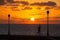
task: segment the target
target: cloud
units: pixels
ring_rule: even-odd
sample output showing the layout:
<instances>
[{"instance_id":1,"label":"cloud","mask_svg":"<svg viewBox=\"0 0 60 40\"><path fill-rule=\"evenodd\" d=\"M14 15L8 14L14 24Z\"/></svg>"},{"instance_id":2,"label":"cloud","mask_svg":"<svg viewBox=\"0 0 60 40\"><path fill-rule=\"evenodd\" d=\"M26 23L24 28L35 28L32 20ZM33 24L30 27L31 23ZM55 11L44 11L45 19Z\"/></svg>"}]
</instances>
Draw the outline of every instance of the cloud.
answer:
<instances>
[{"instance_id":1,"label":"cloud","mask_svg":"<svg viewBox=\"0 0 60 40\"><path fill-rule=\"evenodd\" d=\"M25 8L21 10L31 10L33 8L29 7L25 7Z\"/></svg>"},{"instance_id":2,"label":"cloud","mask_svg":"<svg viewBox=\"0 0 60 40\"><path fill-rule=\"evenodd\" d=\"M56 6L56 3L51 1L47 1L49 2L39 2L31 3L30 5L34 5L45 6ZM29 4L28 1L16 1L8 0L9 3L19 3L25 5L29 5ZM0 0L0 5L6 4L4 2L4 0Z\"/></svg>"},{"instance_id":3,"label":"cloud","mask_svg":"<svg viewBox=\"0 0 60 40\"><path fill-rule=\"evenodd\" d=\"M49 1L47 4L49 6L56 6L56 3L54 2Z\"/></svg>"},{"instance_id":4,"label":"cloud","mask_svg":"<svg viewBox=\"0 0 60 40\"><path fill-rule=\"evenodd\" d=\"M29 5L30 4L26 1L14 1L11 3L17 3L25 5Z\"/></svg>"},{"instance_id":5,"label":"cloud","mask_svg":"<svg viewBox=\"0 0 60 40\"><path fill-rule=\"evenodd\" d=\"M4 0L0 0L0 5L4 5Z\"/></svg>"},{"instance_id":6,"label":"cloud","mask_svg":"<svg viewBox=\"0 0 60 40\"><path fill-rule=\"evenodd\" d=\"M15 1L11 0L7 0L7 2L10 2L11 3Z\"/></svg>"},{"instance_id":7,"label":"cloud","mask_svg":"<svg viewBox=\"0 0 60 40\"><path fill-rule=\"evenodd\" d=\"M17 3L25 5L29 5L30 4L26 1L19 1L7 0L8 3ZM5 4L4 0L0 0L0 5L1 5Z\"/></svg>"},{"instance_id":8,"label":"cloud","mask_svg":"<svg viewBox=\"0 0 60 40\"><path fill-rule=\"evenodd\" d=\"M21 4L25 5L29 5L30 4L26 1L20 1Z\"/></svg>"},{"instance_id":9,"label":"cloud","mask_svg":"<svg viewBox=\"0 0 60 40\"><path fill-rule=\"evenodd\" d=\"M53 9L55 7L48 7L48 6L44 9L48 10L49 9Z\"/></svg>"},{"instance_id":10,"label":"cloud","mask_svg":"<svg viewBox=\"0 0 60 40\"><path fill-rule=\"evenodd\" d=\"M45 6L56 6L56 3L51 1L47 1L49 2L42 2L40 3L38 2L30 4L30 5L34 5Z\"/></svg>"},{"instance_id":11,"label":"cloud","mask_svg":"<svg viewBox=\"0 0 60 40\"><path fill-rule=\"evenodd\" d=\"M39 4L41 3L38 2L30 4L31 5L41 5Z\"/></svg>"}]
</instances>

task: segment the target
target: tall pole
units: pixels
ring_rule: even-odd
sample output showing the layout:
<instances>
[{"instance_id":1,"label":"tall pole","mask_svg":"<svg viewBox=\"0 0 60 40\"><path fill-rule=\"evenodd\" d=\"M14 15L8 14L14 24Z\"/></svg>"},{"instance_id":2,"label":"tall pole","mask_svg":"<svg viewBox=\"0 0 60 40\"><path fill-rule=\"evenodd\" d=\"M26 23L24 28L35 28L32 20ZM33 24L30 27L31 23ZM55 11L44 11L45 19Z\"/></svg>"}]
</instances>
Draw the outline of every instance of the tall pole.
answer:
<instances>
[{"instance_id":1,"label":"tall pole","mask_svg":"<svg viewBox=\"0 0 60 40\"><path fill-rule=\"evenodd\" d=\"M47 10L47 38L49 38L49 10Z\"/></svg>"},{"instance_id":2,"label":"tall pole","mask_svg":"<svg viewBox=\"0 0 60 40\"><path fill-rule=\"evenodd\" d=\"M38 32L39 36L41 36L41 25L39 23Z\"/></svg>"},{"instance_id":3,"label":"tall pole","mask_svg":"<svg viewBox=\"0 0 60 40\"><path fill-rule=\"evenodd\" d=\"M10 35L10 14L8 14L8 35Z\"/></svg>"}]
</instances>

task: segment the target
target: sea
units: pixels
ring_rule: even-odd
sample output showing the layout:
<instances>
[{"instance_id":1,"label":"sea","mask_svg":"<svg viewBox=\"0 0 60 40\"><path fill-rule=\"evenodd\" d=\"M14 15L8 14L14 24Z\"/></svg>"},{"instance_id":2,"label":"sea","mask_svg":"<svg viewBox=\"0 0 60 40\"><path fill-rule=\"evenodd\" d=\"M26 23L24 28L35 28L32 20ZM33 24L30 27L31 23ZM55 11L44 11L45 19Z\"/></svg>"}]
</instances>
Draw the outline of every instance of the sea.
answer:
<instances>
[{"instance_id":1,"label":"sea","mask_svg":"<svg viewBox=\"0 0 60 40\"><path fill-rule=\"evenodd\" d=\"M0 24L0 35L7 35L8 33L8 27L10 31L10 35L26 35L39 36L39 35L42 36L47 36L47 24L10 24L10 27L9 24ZM49 30L49 36L60 36L60 24L48 24ZM40 30L40 31L37 30L41 29Z\"/></svg>"}]
</instances>

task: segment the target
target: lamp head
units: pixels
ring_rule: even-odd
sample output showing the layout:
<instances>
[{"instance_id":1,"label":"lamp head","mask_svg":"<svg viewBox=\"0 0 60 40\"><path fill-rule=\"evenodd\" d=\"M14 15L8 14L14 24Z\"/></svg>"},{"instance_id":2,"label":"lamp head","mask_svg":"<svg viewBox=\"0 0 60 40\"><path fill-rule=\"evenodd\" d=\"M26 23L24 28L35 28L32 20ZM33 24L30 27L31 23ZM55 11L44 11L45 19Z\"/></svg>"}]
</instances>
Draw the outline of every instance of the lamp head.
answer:
<instances>
[{"instance_id":1,"label":"lamp head","mask_svg":"<svg viewBox=\"0 0 60 40\"><path fill-rule=\"evenodd\" d=\"M49 14L49 10L47 10L47 16Z\"/></svg>"},{"instance_id":2,"label":"lamp head","mask_svg":"<svg viewBox=\"0 0 60 40\"><path fill-rule=\"evenodd\" d=\"M8 17L10 17L10 14L8 14Z\"/></svg>"}]
</instances>

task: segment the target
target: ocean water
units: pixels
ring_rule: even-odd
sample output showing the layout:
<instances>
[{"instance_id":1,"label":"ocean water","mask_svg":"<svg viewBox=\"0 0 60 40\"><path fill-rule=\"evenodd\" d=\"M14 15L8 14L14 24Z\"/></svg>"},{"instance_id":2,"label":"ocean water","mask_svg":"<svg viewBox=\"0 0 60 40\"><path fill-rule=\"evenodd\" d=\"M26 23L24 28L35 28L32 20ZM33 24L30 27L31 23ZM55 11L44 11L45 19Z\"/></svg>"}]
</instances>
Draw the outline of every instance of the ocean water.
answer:
<instances>
[{"instance_id":1,"label":"ocean water","mask_svg":"<svg viewBox=\"0 0 60 40\"><path fill-rule=\"evenodd\" d=\"M36 33L38 32L38 29L39 25L37 24L10 24L10 34L13 35L31 35L35 36L36 35L47 36L47 25L45 24L40 24L40 33ZM49 24L49 35L52 36L60 36L60 24ZM8 24L0 24L0 35L3 34L8 34L8 26L9 28Z\"/></svg>"}]
</instances>

